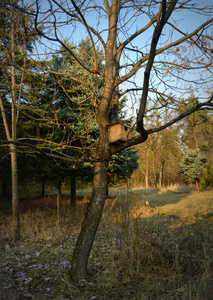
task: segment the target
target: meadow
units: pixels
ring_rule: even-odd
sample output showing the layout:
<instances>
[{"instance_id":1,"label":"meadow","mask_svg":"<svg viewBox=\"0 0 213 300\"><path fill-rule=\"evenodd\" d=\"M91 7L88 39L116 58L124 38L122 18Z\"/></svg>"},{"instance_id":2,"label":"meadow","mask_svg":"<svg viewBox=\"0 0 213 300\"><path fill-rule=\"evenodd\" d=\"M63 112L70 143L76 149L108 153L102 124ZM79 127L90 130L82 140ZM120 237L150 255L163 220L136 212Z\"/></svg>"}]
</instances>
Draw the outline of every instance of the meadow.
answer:
<instances>
[{"instance_id":1,"label":"meadow","mask_svg":"<svg viewBox=\"0 0 213 300\"><path fill-rule=\"evenodd\" d=\"M69 197L65 194L59 198L51 194L47 197L21 201L20 209L21 229L21 240L17 245L12 245L12 223L10 210L4 208L0 214L0 236L1 240L0 255L0 279L2 286L0 293L0 299L53 299L57 300L68 299L93 299L102 300L106 299L165 300L208 300L213 299L213 197L212 191L197 192L179 188L173 189L140 189L112 188L106 201L102 219L91 254L89 261L90 278L79 282L74 282L70 279L69 274L71 257L91 190L78 191L77 207L75 212L69 207Z\"/></svg>"}]
</instances>

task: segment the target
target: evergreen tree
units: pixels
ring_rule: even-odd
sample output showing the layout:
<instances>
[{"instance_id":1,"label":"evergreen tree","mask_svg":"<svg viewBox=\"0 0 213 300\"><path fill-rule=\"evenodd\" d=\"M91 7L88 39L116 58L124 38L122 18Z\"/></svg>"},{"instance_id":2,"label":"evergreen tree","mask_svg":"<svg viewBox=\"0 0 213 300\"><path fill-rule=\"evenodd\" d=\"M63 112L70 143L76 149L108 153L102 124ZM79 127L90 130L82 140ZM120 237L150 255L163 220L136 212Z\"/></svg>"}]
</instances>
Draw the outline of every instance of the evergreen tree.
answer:
<instances>
[{"instance_id":1,"label":"evergreen tree","mask_svg":"<svg viewBox=\"0 0 213 300\"><path fill-rule=\"evenodd\" d=\"M199 184L199 183L205 169L206 168L207 160L206 156L201 152L198 150L194 150L190 149L182 159L180 164L179 167L179 174L181 174L183 181L189 183L195 183L198 188Z\"/></svg>"},{"instance_id":2,"label":"evergreen tree","mask_svg":"<svg viewBox=\"0 0 213 300\"><path fill-rule=\"evenodd\" d=\"M204 171L201 178L200 182L202 187L205 189L209 187L213 188L213 164L212 162L208 162Z\"/></svg>"},{"instance_id":3,"label":"evergreen tree","mask_svg":"<svg viewBox=\"0 0 213 300\"><path fill-rule=\"evenodd\" d=\"M40 168L43 185L47 179L53 180L58 183L60 193L61 182L70 176L71 190L70 204L75 207L76 199L76 178L92 178L93 166L92 162L78 162L77 161L83 157L91 159L94 149L97 145L99 136L98 124L94 112L94 106L98 105L101 95L103 86L102 79L94 75L88 75L84 68L79 68L78 64L71 54L67 51L61 51L48 62L48 67L49 73L34 75L33 81L33 92L26 97L26 101L22 106L22 114L23 118L22 125L27 137L32 141L34 140L38 147L50 153L52 151L74 158L76 162L58 160L55 164L47 164L47 168L44 169L45 163L42 163ZM133 171L137 166L137 156L134 151L128 149L114 155L114 162L110 163L109 173L111 179L129 178ZM74 51L89 65L93 59L93 54L92 47L88 39L81 42L79 47ZM104 69L102 53L97 50L97 55L99 67ZM123 117L124 112L122 112L123 104L127 100L123 98L118 109L118 116ZM34 171L36 175L38 167L34 165ZM35 161L39 164L40 158ZM84 84L82 84L82 78L84 78ZM67 44L67 48L72 46Z\"/></svg>"},{"instance_id":4,"label":"evergreen tree","mask_svg":"<svg viewBox=\"0 0 213 300\"><path fill-rule=\"evenodd\" d=\"M124 180L130 178L133 173L138 167L138 158L137 151L134 150L130 148L119 152L120 153L113 154L112 159L109 164L109 178L110 182L115 183L119 181L120 180Z\"/></svg>"}]
</instances>

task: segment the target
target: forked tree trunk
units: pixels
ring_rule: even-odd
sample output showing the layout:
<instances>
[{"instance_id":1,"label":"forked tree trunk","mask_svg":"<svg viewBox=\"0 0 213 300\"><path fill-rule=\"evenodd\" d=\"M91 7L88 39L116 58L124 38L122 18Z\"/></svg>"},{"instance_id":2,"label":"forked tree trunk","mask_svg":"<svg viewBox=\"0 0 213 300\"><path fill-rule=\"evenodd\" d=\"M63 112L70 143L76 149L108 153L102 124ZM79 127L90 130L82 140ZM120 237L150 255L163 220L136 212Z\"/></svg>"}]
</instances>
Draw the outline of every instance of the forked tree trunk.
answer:
<instances>
[{"instance_id":1,"label":"forked tree trunk","mask_svg":"<svg viewBox=\"0 0 213 300\"><path fill-rule=\"evenodd\" d=\"M102 212L105 202L107 187L107 181L108 161L98 162L95 165L93 183L93 193L89 203L87 209L80 233L76 244L72 259L72 265L71 274L72 278L76 279L80 279L87 278L88 276L87 266L90 253L92 247L102 214Z\"/></svg>"},{"instance_id":2,"label":"forked tree trunk","mask_svg":"<svg viewBox=\"0 0 213 300\"><path fill-rule=\"evenodd\" d=\"M80 233L73 253L71 274L74 279L82 279L88 277L87 266L89 257L102 214L103 209L105 202L108 185L107 175L109 162L111 156L108 138L108 126L109 122L108 118L110 109L110 105L116 88L114 80L118 78L119 62L118 64L119 58L116 59L117 46L116 41L117 27L117 23L119 11L119 1L112 1L111 9L108 9L109 25L108 39L105 48L105 86L102 98L98 110L99 136L99 142L97 150L97 154L101 161L95 163L93 182L93 193L89 203L87 209ZM116 108L116 98L113 107L113 119L115 118Z\"/></svg>"}]
</instances>

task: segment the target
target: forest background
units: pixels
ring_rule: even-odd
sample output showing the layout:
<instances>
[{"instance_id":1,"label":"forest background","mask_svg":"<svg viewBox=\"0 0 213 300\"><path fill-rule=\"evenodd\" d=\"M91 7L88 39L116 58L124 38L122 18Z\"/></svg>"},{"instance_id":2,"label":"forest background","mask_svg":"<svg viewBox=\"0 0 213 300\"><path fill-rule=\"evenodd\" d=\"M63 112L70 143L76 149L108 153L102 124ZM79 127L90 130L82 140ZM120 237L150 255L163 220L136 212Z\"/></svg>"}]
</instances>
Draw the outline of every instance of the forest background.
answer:
<instances>
[{"instance_id":1,"label":"forest background","mask_svg":"<svg viewBox=\"0 0 213 300\"><path fill-rule=\"evenodd\" d=\"M18 103L15 108L18 112L16 123L18 134L18 141L30 141L41 149L46 148L48 143L51 143L50 150L62 153L66 144L66 155L79 156L78 152L73 150L82 147L82 136L84 136L84 148L88 142L89 147L94 147L98 138L98 127L93 108L86 103L86 97L91 97L82 83L71 80L62 79L63 72L73 74L78 64L69 52L65 53L62 47L53 54L49 55L46 47L54 47L49 38L47 46L33 28L33 17L21 15L18 11L8 14L3 8L1 12L2 32L1 50L2 66L1 72L2 80L1 90L5 102L7 96L15 92ZM150 136L148 142L118 155L114 160L108 172L109 182L116 184L122 181L129 186L143 188L168 186L183 183L185 178L180 176L180 165L181 159L191 148L204 153L208 162L209 171L211 174L213 155L212 113L207 111L195 112L178 123L161 132L156 133ZM61 195L61 185L68 183L68 177L72 188L71 201L75 202L76 192L76 178L83 182L91 182L93 167L90 162L82 163L57 161L42 154L35 154L39 149L19 151L18 156L19 188L29 195L29 185L41 183L41 196L45 195L45 186L47 182L57 187ZM112 121L124 120L133 126L136 119L136 112L140 99L139 88L132 89L127 81L122 87L130 90L130 94L121 98L116 118L110 117ZM5 147L1 147L1 169L0 192L1 198L8 198L12 190L11 183L10 159ZM179 91L179 100L178 109L182 110L194 106L198 103L198 95L208 95L206 87L201 89L191 83L189 90ZM77 40L80 36L73 32L71 42L80 41L79 46L74 47L76 54L86 63L94 59L93 46L84 31L79 31L83 40ZM168 113L162 116L163 110L159 109L157 113L153 113L146 119L147 127L150 121L154 127L159 127L171 117ZM10 111L10 98L5 105L4 112L8 117L9 127L12 127L12 117ZM100 68L104 69L104 52L97 46L98 63ZM16 48L13 58L17 57L14 74L15 81L12 75L12 42ZM13 17L21 27L14 26L13 38L9 32L11 28L10 22ZM159 102L165 101L162 85L158 83L160 91L157 97ZM198 76L195 72L188 75L187 81L199 82ZM1 113L1 140L5 140L4 121ZM96 89L100 95L104 84L99 80ZM173 67L177 73L176 78L177 87L181 80L177 77L181 69ZM79 81L84 71L75 73L75 80ZM203 72L205 79L209 86L209 78L204 67ZM90 130L86 129L84 124L90 117ZM61 34L66 41L66 30L62 27ZM68 144L72 139L72 152L68 152ZM200 23L205 19L205 13L199 16ZM73 103L81 103L80 108L75 105L68 104L69 100ZM89 108L89 118L84 112ZM15 91L12 90L12 84L16 84ZM47 3L43 3L42 9L46 8ZM60 73L60 82L56 72ZM204 177L201 171L198 177ZM186 23L183 18L182 27ZM138 74L134 81L138 82ZM153 109L157 111L157 103ZM67 124L69 124L69 132L67 132ZM194 29L192 22L189 27ZM181 51L177 47L175 51ZM89 84L88 78L85 84ZM171 58L175 55L170 53ZM191 183L195 183L192 178Z\"/></svg>"},{"instance_id":2,"label":"forest background","mask_svg":"<svg viewBox=\"0 0 213 300\"><path fill-rule=\"evenodd\" d=\"M45 195L45 185L47 181L57 184L59 195L63 181L69 177L71 188L71 205L76 206L76 178L86 181L93 177L93 191L72 258L72 275L77 278L87 277L87 263L101 217L107 194L109 181L116 183L121 179L131 179L135 186L156 187L180 183L179 171L187 183L199 185L201 178L205 178L204 185L211 186L212 162L212 40L212 5L208 1L200 3L187 1L138 2L134 1L103 1L103 8L94 1L73 1L69 4L65 1L30 2L8 1L1 2L1 93L0 97L1 113L1 193L4 197L10 194L10 181L11 186L14 235L14 242L20 239L19 202L19 188L40 181L42 186L40 194ZM128 133L126 137L110 142L109 131L112 125L119 124ZM189 13L192 17L199 16L198 22L182 22L182 11ZM193 165L194 170L190 175L189 170L188 165ZM132 107L133 114L129 113L128 107Z\"/></svg>"}]
</instances>

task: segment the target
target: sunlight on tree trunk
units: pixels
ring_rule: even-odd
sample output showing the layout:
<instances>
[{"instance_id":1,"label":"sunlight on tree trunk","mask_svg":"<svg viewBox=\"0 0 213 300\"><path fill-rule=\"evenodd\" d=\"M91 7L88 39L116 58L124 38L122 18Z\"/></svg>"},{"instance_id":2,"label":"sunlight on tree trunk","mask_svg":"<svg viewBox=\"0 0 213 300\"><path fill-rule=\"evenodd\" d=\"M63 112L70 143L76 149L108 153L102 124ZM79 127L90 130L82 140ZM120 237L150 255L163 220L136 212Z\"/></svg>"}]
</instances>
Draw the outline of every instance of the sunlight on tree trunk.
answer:
<instances>
[{"instance_id":1,"label":"sunlight on tree trunk","mask_svg":"<svg viewBox=\"0 0 213 300\"><path fill-rule=\"evenodd\" d=\"M19 212L19 208L18 189L18 179L17 160L17 152L15 144L11 144L10 146L11 160L11 164L12 184L12 204L13 224L13 238L14 242L17 242L20 238L20 227Z\"/></svg>"},{"instance_id":2,"label":"sunlight on tree trunk","mask_svg":"<svg viewBox=\"0 0 213 300\"><path fill-rule=\"evenodd\" d=\"M196 126L194 125L192 126L193 130L193 133L196 147L196 150L199 150L199 147L196 133Z\"/></svg>"},{"instance_id":3,"label":"sunlight on tree trunk","mask_svg":"<svg viewBox=\"0 0 213 300\"><path fill-rule=\"evenodd\" d=\"M11 102L12 108L12 140L10 141L14 142L14 144L10 144L11 160L11 164L12 186L12 204L13 218L14 238L14 242L17 242L20 238L20 230L19 211L19 207L18 184L18 180L17 157L17 148L15 144L17 137L17 122L16 115L17 117L16 100L16 92L15 69L15 41L14 22L13 9L11 5L11 20L12 18L11 27L11 98L12 104Z\"/></svg>"}]
</instances>

